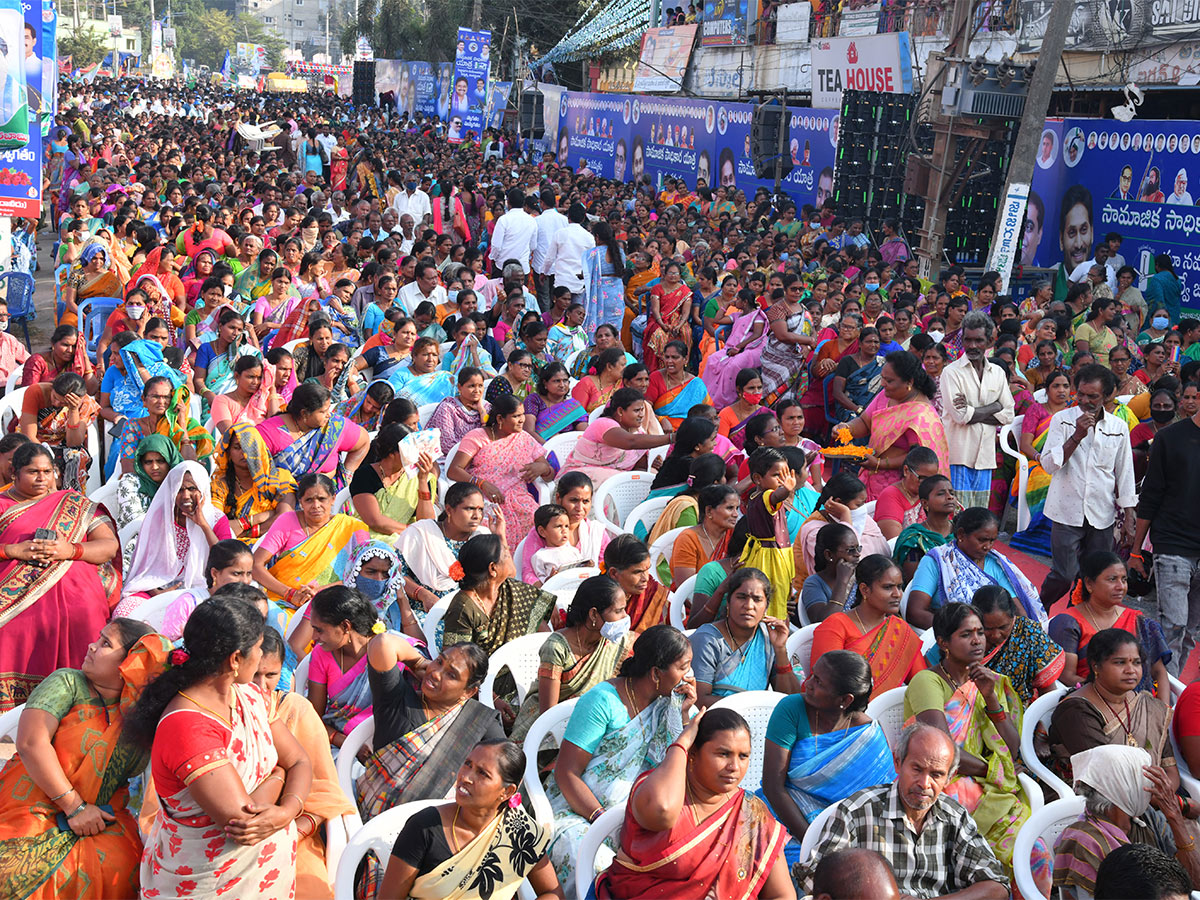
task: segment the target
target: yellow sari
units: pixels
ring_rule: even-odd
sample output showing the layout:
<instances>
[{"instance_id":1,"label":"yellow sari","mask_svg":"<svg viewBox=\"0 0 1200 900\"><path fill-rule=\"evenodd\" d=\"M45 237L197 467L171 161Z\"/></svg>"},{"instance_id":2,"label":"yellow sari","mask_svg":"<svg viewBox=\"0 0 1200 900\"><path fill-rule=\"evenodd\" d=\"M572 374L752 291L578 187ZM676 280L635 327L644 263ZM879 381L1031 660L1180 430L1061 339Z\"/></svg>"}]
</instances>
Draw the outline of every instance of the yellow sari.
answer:
<instances>
[{"instance_id":1,"label":"yellow sari","mask_svg":"<svg viewBox=\"0 0 1200 900\"><path fill-rule=\"evenodd\" d=\"M339 581L346 563L357 546L368 539L368 530L362 521L344 514L336 514L320 529L292 548L282 551L268 561L267 569L278 580L291 588L314 584L323 586ZM285 599L268 589L268 598L281 604L287 613L295 612L296 607L288 605Z\"/></svg>"}]
</instances>

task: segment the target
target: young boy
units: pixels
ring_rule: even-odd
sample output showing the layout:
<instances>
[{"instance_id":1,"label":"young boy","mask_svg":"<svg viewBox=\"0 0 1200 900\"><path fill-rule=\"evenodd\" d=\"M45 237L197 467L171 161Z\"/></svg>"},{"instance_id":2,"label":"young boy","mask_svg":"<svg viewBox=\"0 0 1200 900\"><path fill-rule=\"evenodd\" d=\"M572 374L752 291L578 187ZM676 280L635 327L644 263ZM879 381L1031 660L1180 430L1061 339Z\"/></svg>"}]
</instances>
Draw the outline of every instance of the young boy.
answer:
<instances>
[{"instance_id":1,"label":"young boy","mask_svg":"<svg viewBox=\"0 0 1200 900\"><path fill-rule=\"evenodd\" d=\"M570 531L570 522L567 510L559 504L546 504L535 510L534 525L538 534L545 542L546 546L536 551L530 561L536 578L535 586L539 587L552 576L563 570L590 563L579 550L569 543Z\"/></svg>"}]
</instances>

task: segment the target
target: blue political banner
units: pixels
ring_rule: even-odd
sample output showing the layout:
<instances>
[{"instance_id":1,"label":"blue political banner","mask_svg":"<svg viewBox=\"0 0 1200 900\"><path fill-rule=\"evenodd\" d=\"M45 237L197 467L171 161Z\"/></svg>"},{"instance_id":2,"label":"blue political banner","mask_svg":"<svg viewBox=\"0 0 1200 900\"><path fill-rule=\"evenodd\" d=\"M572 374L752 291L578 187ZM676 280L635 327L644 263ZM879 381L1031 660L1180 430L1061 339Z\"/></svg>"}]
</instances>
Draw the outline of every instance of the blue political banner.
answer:
<instances>
[{"instance_id":1,"label":"blue political banner","mask_svg":"<svg viewBox=\"0 0 1200 900\"><path fill-rule=\"evenodd\" d=\"M1200 310L1200 212L1195 199L1200 196L1200 121L1121 121L1093 119L1047 120L1039 146L1025 222L1022 264L1051 267L1062 265L1067 274L1094 258L1095 245L1113 231L1122 236L1121 255L1144 278L1153 272L1155 255L1170 254L1183 287L1183 305Z\"/></svg>"},{"instance_id":2,"label":"blue political banner","mask_svg":"<svg viewBox=\"0 0 1200 900\"><path fill-rule=\"evenodd\" d=\"M788 107L788 130L784 151L790 155L793 169L781 182L781 189L799 204L810 203L819 206L832 195L839 122L838 111ZM755 174L751 153L751 134L754 104L718 104L716 153L713 185L741 189L750 199L760 187L774 192L774 180L758 178Z\"/></svg>"},{"instance_id":3,"label":"blue political banner","mask_svg":"<svg viewBox=\"0 0 1200 900\"><path fill-rule=\"evenodd\" d=\"M42 41L40 50L43 64L42 82L43 88L43 110L45 114L42 123L42 134L48 136L50 123L58 111L58 89L57 15L56 0L43 0L41 11L41 31Z\"/></svg>"},{"instance_id":4,"label":"blue political banner","mask_svg":"<svg viewBox=\"0 0 1200 900\"><path fill-rule=\"evenodd\" d=\"M454 64L449 62L439 63L435 77L435 114L444 121L448 120L450 109L450 97L451 87L454 80Z\"/></svg>"},{"instance_id":5,"label":"blue political banner","mask_svg":"<svg viewBox=\"0 0 1200 900\"><path fill-rule=\"evenodd\" d=\"M473 132L478 137L482 133L484 118L484 109L487 98L491 33L459 28L454 68L454 84L449 96L448 139L452 142L463 140L468 132Z\"/></svg>"},{"instance_id":6,"label":"blue political banner","mask_svg":"<svg viewBox=\"0 0 1200 900\"><path fill-rule=\"evenodd\" d=\"M503 127L503 121L509 98L513 85L511 81L493 82L490 87L487 104L485 110L485 119L486 127L497 129Z\"/></svg>"},{"instance_id":7,"label":"blue political banner","mask_svg":"<svg viewBox=\"0 0 1200 900\"><path fill-rule=\"evenodd\" d=\"M717 122L716 101L668 98L641 95L632 97L633 137L631 147L631 174L636 181L645 171L657 187L666 178L683 178L687 184L694 187L699 176L712 185L714 138Z\"/></svg>"},{"instance_id":8,"label":"blue political banner","mask_svg":"<svg viewBox=\"0 0 1200 900\"><path fill-rule=\"evenodd\" d=\"M620 181L627 180L627 164L630 159L630 124L633 100L629 96L597 93L564 92L560 103L560 117L557 138L559 159L567 159L570 165L580 169L585 168L600 176Z\"/></svg>"}]
</instances>

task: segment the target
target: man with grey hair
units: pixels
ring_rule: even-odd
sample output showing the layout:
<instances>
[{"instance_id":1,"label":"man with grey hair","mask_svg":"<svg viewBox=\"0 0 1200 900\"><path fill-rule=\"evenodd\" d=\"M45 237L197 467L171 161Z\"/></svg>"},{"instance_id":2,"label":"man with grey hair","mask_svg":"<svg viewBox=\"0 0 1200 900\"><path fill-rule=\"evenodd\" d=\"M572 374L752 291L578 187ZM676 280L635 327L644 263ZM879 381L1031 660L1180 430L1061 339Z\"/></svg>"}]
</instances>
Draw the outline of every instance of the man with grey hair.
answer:
<instances>
[{"instance_id":1,"label":"man with grey hair","mask_svg":"<svg viewBox=\"0 0 1200 900\"><path fill-rule=\"evenodd\" d=\"M813 878L822 859L831 854L853 848L877 851L890 865L901 894L915 898L953 897L959 900L1005 900L1010 892L1003 868L969 813L943 792L957 770L961 752L947 732L919 721L904 730L895 749L896 781L859 791L839 803L825 824L810 858L795 865L793 875L807 893L813 893Z\"/></svg>"},{"instance_id":2,"label":"man with grey hair","mask_svg":"<svg viewBox=\"0 0 1200 900\"><path fill-rule=\"evenodd\" d=\"M957 497L964 507L988 507L992 472L995 466L996 428L1012 422L1015 414L1014 401L1004 369L987 361L987 351L994 341L996 324L982 311L972 311L963 319L961 331L964 355L945 367L941 375L939 389L943 399L943 420L949 451L950 478Z\"/></svg>"}]
</instances>

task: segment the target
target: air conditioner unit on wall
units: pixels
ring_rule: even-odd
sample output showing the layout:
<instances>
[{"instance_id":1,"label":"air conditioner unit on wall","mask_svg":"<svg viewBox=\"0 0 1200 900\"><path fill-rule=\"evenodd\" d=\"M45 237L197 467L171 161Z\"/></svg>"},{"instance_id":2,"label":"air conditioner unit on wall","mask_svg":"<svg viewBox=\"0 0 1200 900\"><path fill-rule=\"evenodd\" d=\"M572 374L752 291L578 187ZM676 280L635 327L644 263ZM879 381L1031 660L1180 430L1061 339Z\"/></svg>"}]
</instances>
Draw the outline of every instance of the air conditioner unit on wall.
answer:
<instances>
[{"instance_id":1,"label":"air conditioner unit on wall","mask_svg":"<svg viewBox=\"0 0 1200 900\"><path fill-rule=\"evenodd\" d=\"M981 59L971 61L957 60L942 94L943 112L948 115L1019 119L1023 113L1031 68L1024 66L1017 66L1007 59L996 62L988 62Z\"/></svg>"}]
</instances>

